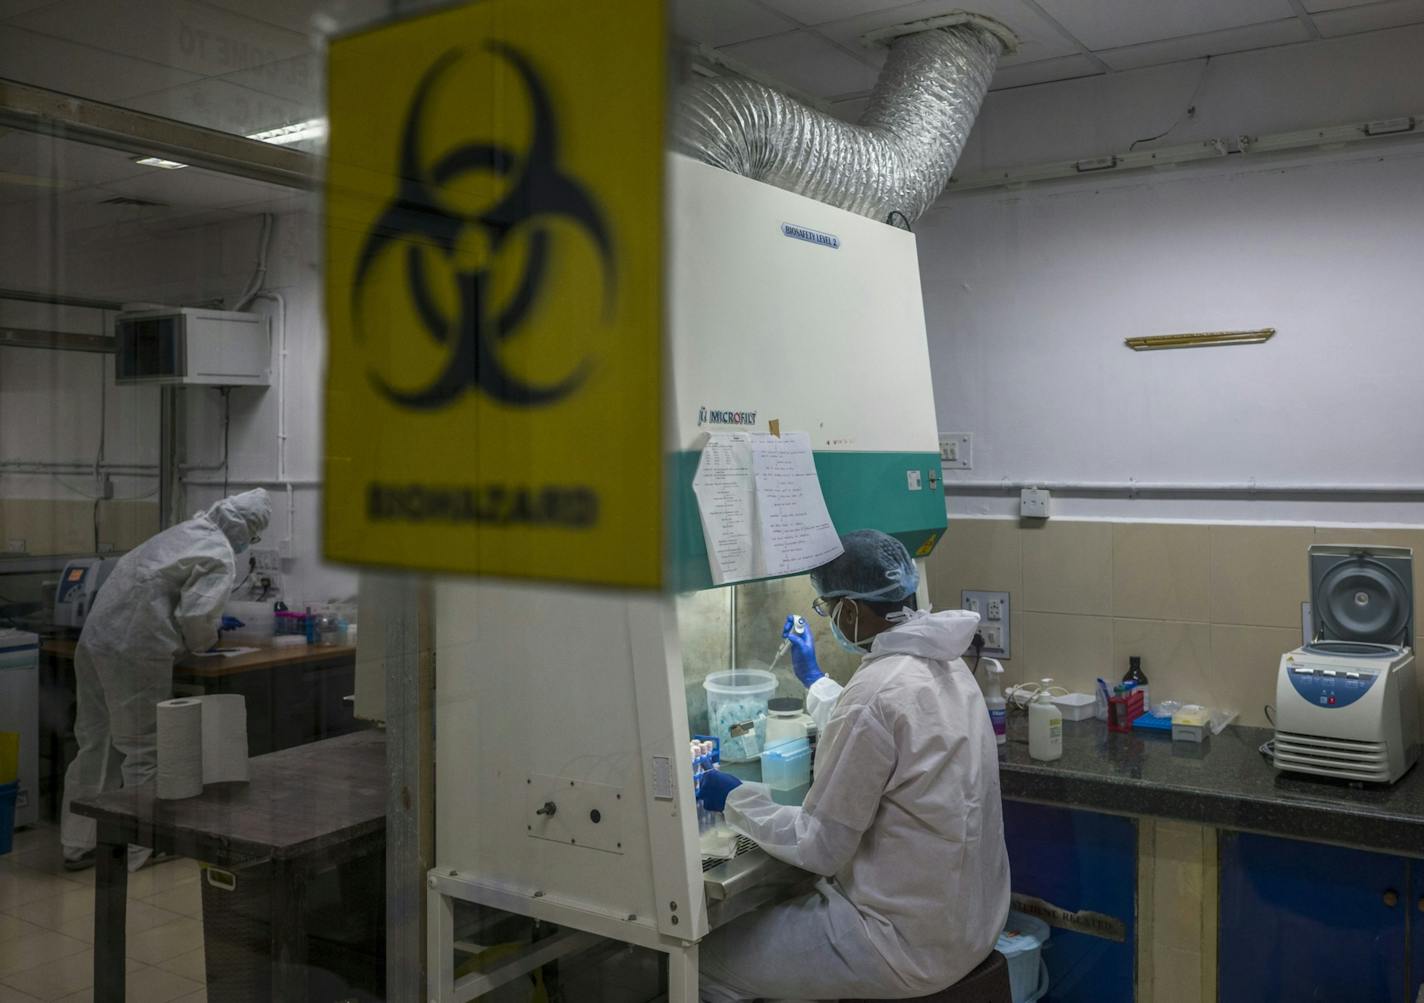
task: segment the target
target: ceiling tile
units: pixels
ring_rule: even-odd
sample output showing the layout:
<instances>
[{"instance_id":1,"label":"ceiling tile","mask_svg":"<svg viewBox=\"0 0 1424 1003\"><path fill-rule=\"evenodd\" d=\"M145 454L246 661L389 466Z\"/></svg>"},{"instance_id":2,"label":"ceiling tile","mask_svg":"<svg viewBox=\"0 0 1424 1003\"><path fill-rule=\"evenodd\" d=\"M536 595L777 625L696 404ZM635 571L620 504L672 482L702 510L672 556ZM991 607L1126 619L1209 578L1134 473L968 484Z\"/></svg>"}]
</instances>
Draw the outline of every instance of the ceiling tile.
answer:
<instances>
[{"instance_id":1,"label":"ceiling tile","mask_svg":"<svg viewBox=\"0 0 1424 1003\"><path fill-rule=\"evenodd\" d=\"M831 43L807 31L799 30L727 47L723 51L735 59L775 80L808 94L822 98L859 94L869 90L874 85L877 75L876 71Z\"/></svg>"},{"instance_id":2,"label":"ceiling tile","mask_svg":"<svg viewBox=\"0 0 1424 1003\"><path fill-rule=\"evenodd\" d=\"M1307 11L1312 13L1343 8L1374 5L1382 2L1382 0L1302 0L1303 6Z\"/></svg>"},{"instance_id":3,"label":"ceiling tile","mask_svg":"<svg viewBox=\"0 0 1424 1003\"><path fill-rule=\"evenodd\" d=\"M999 90L1095 75L1105 72L1101 63L1092 56L1081 53L1059 58L1001 66L996 72L991 85L991 90Z\"/></svg>"},{"instance_id":4,"label":"ceiling tile","mask_svg":"<svg viewBox=\"0 0 1424 1003\"><path fill-rule=\"evenodd\" d=\"M288 58L310 50L311 44L307 36L227 11L188 0L154 3L147 0L69 0L26 13L12 20L17 26L139 59L157 62L200 75L219 75Z\"/></svg>"},{"instance_id":5,"label":"ceiling tile","mask_svg":"<svg viewBox=\"0 0 1424 1003\"><path fill-rule=\"evenodd\" d=\"M58 0L0 0L0 20L4 20L43 6L49 3L54 3Z\"/></svg>"},{"instance_id":6,"label":"ceiling tile","mask_svg":"<svg viewBox=\"0 0 1424 1003\"><path fill-rule=\"evenodd\" d=\"M674 0L672 16L674 31L686 38L716 47L737 43L784 32L796 26L781 16L748 0L718 0L714 4L703 0Z\"/></svg>"},{"instance_id":7,"label":"ceiling tile","mask_svg":"<svg viewBox=\"0 0 1424 1003\"><path fill-rule=\"evenodd\" d=\"M35 86L47 88L86 98L120 102L132 95L196 79L194 74L142 60L125 57L101 50L38 34L7 24L0 32L0 63L4 76Z\"/></svg>"},{"instance_id":8,"label":"ceiling tile","mask_svg":"<svg viewBox=\"0 0 1424 1003\"><path fill-rule=\"evenodd\" d=\"M1115 70L1127 70L1210 56L1306 41L1312 38L1304 24L1295 18L1268 23L1097 52L1097 56Z\"/></svg>"},{"instance_id":9,"label":"ceiling tile","mask_svg":"<svg viewBox=\"0 0 1424 1003\"><path fill-rule=\"evenodd\" d=\"M312 53L240 70L216 78L256 91L300 103L310 103L324 89L323 60L318 54Z\"/></svg>"},{"instance_id":10,"label":"ceiling tile","mask_svg":"<svg viewBox=\"0 0 1424 1003\"><path fill-rule=\"evenodd\" d=\"M391 6L390 0L198 0L205 5L221 9L295 32L306 33L325 33L332 30L342 31L368 24L390 13Z\"/></svg>"},{"instance_id":11,"label":"ceiling tile","mask_svg":"<svg viewBox=\"0 0 1424 1003\"><path fill-rule=\"evenodd\" d=\"M1388 0L1388 2L1318 13L1312 16L1323 36L1332 37L1390 28L1424 22L1424 3L1419 0Z\"/></svg>"},{"instance_id":12,"label":"ceiling tile","mask_svg":"<svg viewBox=\"0 0 1424 1003\"><path fill-rule=\"evenodd\" d=\"M906 0L761 0L765 5L786 15L804 25L816 25L836 20L906 5Z\"/></svg>"},{"instance_id":13,"label":"ceiling tile","mask_svg":"<svg viewBox=\"0 0 1424 1003\"><path fill-rule=\"evenodd\" d=\"M832 103L828 109L831 114L844 121L854 124L858 122L869 103L869 97L858 97Z\"/></svg>"},{"instance_id":14,"label":"ceiling tile","mask_svg":"<svg viewBox=\"0 0 1424 1003\"><path fill-rule=\"evenodd\" d=\"M90 190L97 196L94 201L99 202L117 195L158 201L176 207L197 207L209 209L221 209L258 202L277 195L290 195L290 189L194 168L180 170L157 169L127 180L109 183Z\"/></svg>"},{"instance_id":15,"label":"ceiling tile","mask_svg":"<svg viewBox=\"0 0 1424 1003\"><path fill-rule=\"evenodd\" d=\"M52 137L34 133L12 131L0 134L0 165L5 173L43 179L52 179L65 187L89 186L136 176L150 169L134 164L131 154L72 141L57 140Z\"/></svg>"},{"instance_id":16,"label":"ceiling tile","mask_svg":"<svg viewBox=\"0 0 1424 1003\"><path fill-rule=\"evenodd\" d=\"M323 114L319 91L314 88L306 101L294 101L252 90L219 78L208 78L132 98L124 103L130 108L237 135L247 135L308 119Z\"/></svg>"},{"instance_id":17,"label":"ceiling tile","mask_svg":"<svg viewBox=\"0 0 1424 1003\"><path fill-rule=\"evenodd\" d=\"M1289 0L1037 0L1040 6L1089 49L1096 50L1122 47L1239 27L1293 17L1294 13Z\"/></svg>"},{"instance_id":18,"label":"ceiling tile","mask_svg":"<svg viewBox=\"0 0 1424 1003\"><path fill-rule=\"evenodd\" d=\"M1048 21L1020 0L977 0L972 6L974 11L1003 22L1019 37L1019 51L1002 59L1001 65L1053 58L1081 51L1073 41L1065 37ZM884 47L866 48L861 41L862 35L877 29L965 9L965 0L920 0L908 4L823 24L815 30L857 53L861 53L877 65L883 61Z\"/></svg>"}]
</instances>

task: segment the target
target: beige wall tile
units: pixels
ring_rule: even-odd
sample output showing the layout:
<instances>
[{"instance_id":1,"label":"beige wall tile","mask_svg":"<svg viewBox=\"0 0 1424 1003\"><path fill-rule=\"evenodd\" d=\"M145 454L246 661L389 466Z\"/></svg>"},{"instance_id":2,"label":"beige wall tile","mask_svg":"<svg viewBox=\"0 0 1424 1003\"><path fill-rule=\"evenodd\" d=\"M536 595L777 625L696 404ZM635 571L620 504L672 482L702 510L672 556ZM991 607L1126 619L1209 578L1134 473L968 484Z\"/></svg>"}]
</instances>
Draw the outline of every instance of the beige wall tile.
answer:
<instances>
[{"instance_id":1,"label":"beige wall tile","mask_svg":"<svg viewBox=\"0 0 1424 1003\"><path fill-rule=\"evenodd\" d=\"M1187 702L1207 702L1210 693L1211 661L1211 627L1206 624L1142 620L1114 619L1113 624L1113 644L1112 677L1120 680L1127 670L1129 656L1142 656L1142 669L1148 678L1153 702L1169 698Z\"/></svg>"},{"instance_id":2,"label":"beige wall tile","mask_svg":"<svg viewBox=\"0 0 1424 1003\"><path fill-rule=\"evenodd\" d=\"M1213 672L1209 684L1207 702L1212 706L1233 708L1239 712L1238 724L1269 728L1269 722L1264 713L1264 705L1275 703L1276 681L1282 654L1299 646L1301 637L1299 629L1248 627L1213 625L1211 639Z\"/></svg>"},{"instance_id":3,"label":"beige wall tile","mask_svg":"<svg viewBox=\"0 0 1424 1003\"><path fill-rule=\"evenodd\" d=\"M159 531L159 512L157 501L109 501L99 503L99 542L110 544L116 549L125 551L136 547Z\"/></svg>"},{"instance_id":4,"label":"beige wall tile","mask_svg":"<svg viewBox=\"0 0 1424 1003\"><path fill-rule=\"evenodd\" d=\"M1300 624L1300 604L1308 599L1307 563L1309 546L1314 542L1314 531L1308 527L1256 526L1210 526L1211 586L1211 623L1259 626L1291 627Z\"/></svg>"},{"instance_id":5,"label":"beige wall tile","mask_svg":"<svg viewBox=\"0 0 1424 1003\"><path fill-rule=\"evenodd\" d=\"M10 499L0 502L0 507L3 511L4 539L25 539L27 552L35 555L92 552L94 548L92 502L49 500Z\"/></svg>"},{"instance_id":6,"label":"beige wall tile","mask_svg":"<svg viewBox=\"0 0 1424 1003\"><path fill-rule=\"evenodd\" d=\"M968 589L1011 592L1011 607L1022 591L1021 558L1021 532L1016 521L992 519L953 519L942 540L925 562L930 598L935 608L952 609L961 607L961 590Z\"/></svg>"},{"instance_id":7,"label":"beige wall tile","mask_svg":"<svg viewBox=\"0 0 1424 1003\"><path fill-rule=\"evenodd\" d=\"M1112 603L1112 523L1050 521L1044 525L1022 529L1024 601L1018 605L1022 611L1110 615Z\"/></svg>"},{"instance_id":8,"label":"beige wall tile","mask_svg":"<svg viewBox=\"0 0 1424 1003\"><path fill-rule=\"evenodd\" d=\"M1112 532L1113 558L1113 615L1120 617L1207 622L1210 611L1210 572L1208 526L1201 525L1154 523L1115 523Z\"/></svg>"},{"instance_id":9,"label":"beige wall tile","mask_svg":"<svg viewBox=\"0 0 1424 1003\"><path fill-rule=\"evenodd\" d=\"M1107 617L1025 612L1017 617L1023 629L1022 657L1006 664L1006 675L1014 682L1049 677L1072 691L1094 693L1097 677L1113 679L1113 621Z\"/></svg>"}]
</instances>

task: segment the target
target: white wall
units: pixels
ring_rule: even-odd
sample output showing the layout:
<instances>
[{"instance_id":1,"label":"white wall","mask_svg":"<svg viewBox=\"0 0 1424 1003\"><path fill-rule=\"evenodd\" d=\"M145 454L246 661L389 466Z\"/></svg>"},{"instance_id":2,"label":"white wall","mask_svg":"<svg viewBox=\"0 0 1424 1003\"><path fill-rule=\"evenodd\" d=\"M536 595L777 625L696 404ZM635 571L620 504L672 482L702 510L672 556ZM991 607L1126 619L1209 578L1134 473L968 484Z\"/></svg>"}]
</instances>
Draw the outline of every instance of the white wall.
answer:
<instances>
[{"instance_id":1,"label":"white wall","mask_svg":"<svg viewBox=\"0 0 1424 1003\"><path fill-rule=\"evenodd\" d=\"M5 241L0 250L3 286L123 301L150 301L176 305L231 304L250 278L257 255L258 217L223 214L223 220L194 226L110 225L72 232L56 243L53 233L64 222L38 204L23 219L34 236L34 244ZM355 574L320 560L320 429L324 346L318 275L319 230L314 213L303 209L277 217L266 286L287 299L288 345L286 407L288 433L287 476L294 483L291 537L293 558L285 563L288 595L314 601L355 594ZM91 402L97 399L96 356L7 350L0 359L0 394L5 400L0 456L92 457L98 431ZM265 485L273 494L275 513L263 544L274 544L288 536L288 508L278 473L277 325L274 321L274 385L268 389L242 388L232 390L229 471L230 491ZM114 458L116 440L143 462L157 461L159 433L155 390L115 389L109 385L109 458ZM215 464L222 454L221 405L217 390L190 387L186 393L188 462ZM185 511L193 512L222 496L222 471L192 473L185 497ZM9 478L0 481L0 492L7 496L65 497L65 489L51 478ZM11 433L12 404L29 414L22 432ZM15 384L28 385L32 408L10 396ZM119 494L137 494L156 485L149 479L143 489L119 486ZM275 305L259 300L252 309L276 313ZM17 221L14 211L4 213L6 223Z\"/></svg>"},{"instance_id":2,"label":"white wall","mask_svg":"<svg viewBox=\"0 0 1424 1003\"><path fill-rule=\"evenodd\" d=\"M946 198L917 224L940 432L974 434L974 468L945 475L952 514L1015 514L1017 496L955 496L954 480L975 480L1424 483L1424 407L1418 281L1424 266L1424 143L1373 154L1322 154L1279 166L1235 158L1225 165ZM1196 136L1298 128L1348 117L1380 118L1424 109L1424 75L1417 72L1424 31L1412 30L1213 60L1217 91L1204 86L1192 130ZM1183 104L1184 65L993 95L980 122L978 152L985 164L1032 163L1122 150ZM1054 514L1077 517L1424 523L1424 506L1417 502L1056 498ZM1269 327L1280 333L1267 345L1135 354L1122 345L1126 336Z\"/></svg>"}]
</instances>

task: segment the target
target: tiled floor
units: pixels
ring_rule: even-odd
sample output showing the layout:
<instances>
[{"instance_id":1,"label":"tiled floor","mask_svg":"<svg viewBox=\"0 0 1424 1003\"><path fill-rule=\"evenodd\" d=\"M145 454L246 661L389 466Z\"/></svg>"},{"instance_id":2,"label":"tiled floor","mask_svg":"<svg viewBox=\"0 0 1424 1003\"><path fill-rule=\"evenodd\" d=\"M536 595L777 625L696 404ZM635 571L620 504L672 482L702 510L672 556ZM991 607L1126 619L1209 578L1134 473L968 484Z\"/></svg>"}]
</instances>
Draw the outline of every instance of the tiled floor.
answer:
<instances>
[{"instance_id":1,"label":"tiled floor","mask_svg":"<svg viewBox=\"0 0 1424 1003\"><path fill-rule=\"evenodd\" d=\"M37 1001L90 1001L92 997L92 954L94 899L94 869L72 874L63 871L57 829L44 825L16 833L13 852L0 858L0 1003L33 1003ZM145 868L129 877L127 914L128 998L146 1003L206 1003L201 912L197 863L178 859Z\"/></svg>"}]
</instances>

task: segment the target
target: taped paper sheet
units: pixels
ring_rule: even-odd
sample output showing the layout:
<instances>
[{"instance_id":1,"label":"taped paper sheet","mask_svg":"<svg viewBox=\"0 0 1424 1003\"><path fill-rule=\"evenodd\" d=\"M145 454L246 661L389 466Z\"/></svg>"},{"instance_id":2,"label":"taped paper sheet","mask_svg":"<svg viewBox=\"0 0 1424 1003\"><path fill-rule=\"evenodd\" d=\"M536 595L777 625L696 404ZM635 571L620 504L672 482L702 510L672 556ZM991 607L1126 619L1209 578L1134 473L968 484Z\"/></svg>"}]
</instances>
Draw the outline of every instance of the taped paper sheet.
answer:
<instances>
[{"instance_id":1,"label":"taped paper sheet","mask_svg":"<svg viewBox=\"0 0 1424 1003\"><path fill-rule=\"evenodd\" d=\"M705 446L692 484L698 502L713 581L716 585L807 572L839 556L843 551L825 505L809 437L805 432L784 432L780 437L761 433L713 433Z\"/></svg>"}]
</instances>

